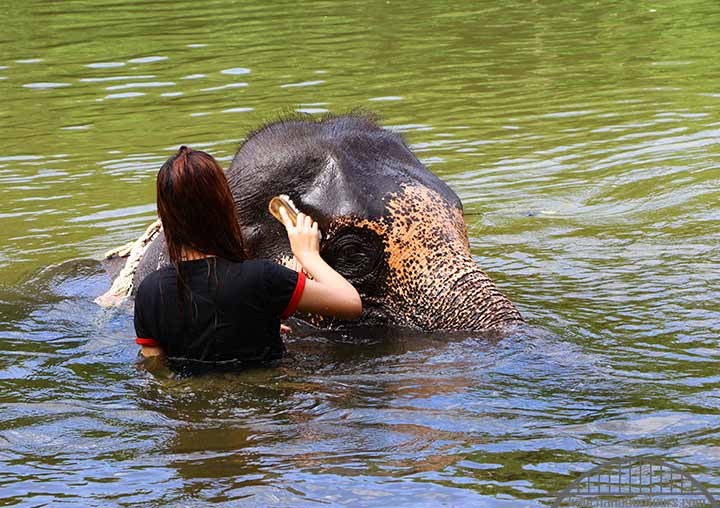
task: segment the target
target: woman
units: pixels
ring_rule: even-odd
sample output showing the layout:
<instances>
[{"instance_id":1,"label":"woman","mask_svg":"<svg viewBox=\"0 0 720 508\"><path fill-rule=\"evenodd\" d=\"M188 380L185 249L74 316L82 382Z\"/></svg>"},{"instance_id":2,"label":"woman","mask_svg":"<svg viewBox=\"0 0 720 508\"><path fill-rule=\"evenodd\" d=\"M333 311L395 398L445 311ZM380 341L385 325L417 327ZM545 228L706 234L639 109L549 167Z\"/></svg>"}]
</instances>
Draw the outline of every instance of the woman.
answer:
<instances>
[{"instance_id":1,"label":"woman","mask_svg":"<svg viewBox=\"0 0 720 508\"><path fill-rule=\"evenodd\" d=\"M136 294L134 319L137 338L144 356L165 355L175 369L194 364L217 366L264 362L282 357L283 347L279 332L281 318L286 319L296 310L353 319L362 313L361 300L355 288L323 261L319 254L318 225L308 216L299 213L295 226L284 209L280 210L295 258L314 279L306 280L304 274L266 260L249 260L245 251L231 193L224 172L209 154L182 146L176 155L166 161L157 175L157 206L172 264L147 276L140 285Z\"/></svg>"}]
</instances>

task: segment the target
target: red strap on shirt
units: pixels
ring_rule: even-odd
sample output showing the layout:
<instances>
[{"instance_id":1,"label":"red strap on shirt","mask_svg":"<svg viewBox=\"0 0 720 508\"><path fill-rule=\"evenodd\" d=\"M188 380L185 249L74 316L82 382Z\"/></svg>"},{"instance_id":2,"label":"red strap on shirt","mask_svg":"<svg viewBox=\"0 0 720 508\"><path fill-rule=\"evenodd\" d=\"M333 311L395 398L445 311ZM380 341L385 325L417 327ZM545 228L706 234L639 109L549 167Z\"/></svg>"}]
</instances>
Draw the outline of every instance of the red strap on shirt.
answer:
<instances>
[{"instance_id":1,"label":"red strap on shirt","mask_svg":"<svg viewBox=\"0 0 720 508\"><path fill-rule=\"evenodd\" d=\"M281 315L281 319L287 319L294 313L296 309L304 289L306 280L306 276L302 272L298 272L298 276L296 285L292 295L288 304L286 308Z\"/></svg>"},{"instance_id":2,"label":"red strap on shirt","mask_svg":"<svg viewBox=\"0 0 720 508\"><path fill-rule=\"evenodd\" d=\"M142 346L159 347L161 346L159 344L155 339L151 338L143 338L137 337L135 341L138 344Z\"/></svg>"}]
</instances>

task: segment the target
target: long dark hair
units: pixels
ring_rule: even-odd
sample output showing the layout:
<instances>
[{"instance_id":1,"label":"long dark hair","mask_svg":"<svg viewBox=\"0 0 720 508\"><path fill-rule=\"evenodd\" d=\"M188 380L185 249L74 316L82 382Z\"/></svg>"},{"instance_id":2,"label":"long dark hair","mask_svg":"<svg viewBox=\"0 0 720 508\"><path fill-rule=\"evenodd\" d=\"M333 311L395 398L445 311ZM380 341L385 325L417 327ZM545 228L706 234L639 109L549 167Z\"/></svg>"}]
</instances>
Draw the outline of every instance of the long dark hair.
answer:
<instances>
[{"instance_id":1,"label":"long dark hair","mask_svg":"<svg viewBox=\"0 0 720 508\"><path fill-rule=\"evenodd\" d=\"M225 174L213 157L205 152L193 150L183 145L176 155L169 158L160 169L157 176L157 210L162 223L170 260L177 268L182 260L183 248L191 248L204 254L217 256L235 262L243 261L248 258L244 245L230 189Z\"/></svg>"}]
</instances>

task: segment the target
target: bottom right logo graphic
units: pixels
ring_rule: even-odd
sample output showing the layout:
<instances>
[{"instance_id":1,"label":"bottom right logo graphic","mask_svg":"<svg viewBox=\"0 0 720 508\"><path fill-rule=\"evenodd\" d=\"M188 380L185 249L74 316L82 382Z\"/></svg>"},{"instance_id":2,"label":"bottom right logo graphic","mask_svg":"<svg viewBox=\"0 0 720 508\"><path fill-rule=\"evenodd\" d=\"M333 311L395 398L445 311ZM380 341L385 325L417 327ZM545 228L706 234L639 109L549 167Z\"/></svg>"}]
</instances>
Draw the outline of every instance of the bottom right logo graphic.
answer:
<instances>
[{"instance_id":1,"label":"bottom right logo graphic","mask_svg":"<svg viewBox=\"0 0 720 508\"><path fill-rule=\"evenodd\" d=\"M665 507L684 508L718 507L717 501L707 489L688 473L676 466L653 458L636 457L612 459L586 472L558 494L552 506L556 508L588 508L592 507L615 508L661 508Z\"/></svg>"}]
</instances>

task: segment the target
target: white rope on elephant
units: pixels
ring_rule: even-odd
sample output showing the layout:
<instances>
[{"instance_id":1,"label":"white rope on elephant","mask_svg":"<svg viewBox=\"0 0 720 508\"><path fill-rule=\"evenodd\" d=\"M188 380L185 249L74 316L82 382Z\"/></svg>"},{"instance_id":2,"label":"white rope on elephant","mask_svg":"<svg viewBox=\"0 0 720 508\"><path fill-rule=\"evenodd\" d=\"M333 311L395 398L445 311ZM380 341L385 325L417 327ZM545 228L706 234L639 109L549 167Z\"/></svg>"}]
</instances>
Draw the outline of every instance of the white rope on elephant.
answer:
<instances>
[{"instance_id":1,"label":"white rope on elephant","mask_svg":"<svg viewBox=\"0 0 720 508\"><path fill-rule=\"evenodd\" d=\"M151 241L159 234L162 229L162 225L159 219L147 227L146 231L137 240L128 243L118 248L113 249L105 253L105 259L109 259L116 256L121 257L128 257L125 265L116 278L108 291L95 299L95 302L102 307L110 307L119 305L132 293L134 276L140 262Z\"/></svg>"}]
</instances>

